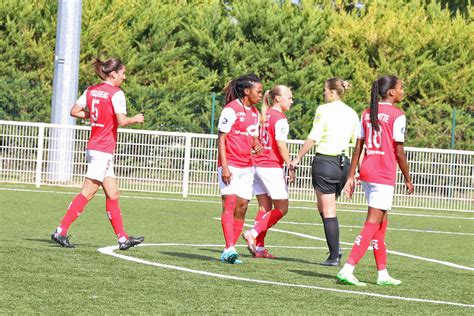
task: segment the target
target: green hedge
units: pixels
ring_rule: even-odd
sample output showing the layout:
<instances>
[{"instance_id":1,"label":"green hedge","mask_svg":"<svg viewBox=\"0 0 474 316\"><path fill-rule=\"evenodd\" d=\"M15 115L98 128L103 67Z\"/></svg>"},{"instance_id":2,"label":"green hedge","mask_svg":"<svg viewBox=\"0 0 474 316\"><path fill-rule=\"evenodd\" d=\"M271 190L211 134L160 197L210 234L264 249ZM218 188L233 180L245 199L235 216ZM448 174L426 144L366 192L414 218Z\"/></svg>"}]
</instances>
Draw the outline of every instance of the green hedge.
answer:
<instances>
[{"instance_id":1,"label":"green hedge","mask_svg":"<svg viewBox=\"0 0 474 316\"><path fill-rule=\"evenodd\" d=\"M408 124L407 146L449 148L451 143L451 114L454 107L457 114L455 140L457 149L473 150L474 66L473 59L474 27L472 2L415 0L365 1L365 8L348 10L343 1L301 1L298 6L289 1L179 1L113 0L101 1L83 0L81 45L80 90L97 80L90 63L95 56L119 56L128 66L128 76L123 88L127 96L131 113L144 112L146 117L145 129L202 132L209 132L211 128L212 92L219 94L228 80L243 73L256 72L263 80L266 89L278 82L292 87L297 101L288 114L293 138L304 139L308 134L316 106L322 103L322 85L327 78L337 76L351 80L354 87L345 98L359 113L368 104L371 81L383 74L395 74L405 82L406 97L400 106L407 112ZM57 1L4 0L0 4L0 119L49 121L53 78ZM218 97L217 116L222 106L222 98Z\"/></svg>"}]
</instances>

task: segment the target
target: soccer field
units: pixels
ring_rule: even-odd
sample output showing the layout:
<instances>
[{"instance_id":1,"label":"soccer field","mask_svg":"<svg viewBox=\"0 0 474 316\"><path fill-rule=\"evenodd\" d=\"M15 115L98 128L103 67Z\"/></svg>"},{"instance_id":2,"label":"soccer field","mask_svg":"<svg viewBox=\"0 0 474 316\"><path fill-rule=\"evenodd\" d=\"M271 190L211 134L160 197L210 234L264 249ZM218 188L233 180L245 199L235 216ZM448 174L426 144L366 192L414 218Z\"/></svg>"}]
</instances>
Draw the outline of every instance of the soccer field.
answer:
<instances>
[{"instance_id":1,"label":"soccer field","mask_svg":"<svg viewBox=\"0 0 474 316\"><path fill-rule=\"evenodd\" d=\"M224 245L219 219L221 207L219 199L202 197L182 198L178 196L122 192L121 203L125 229L131 235L145 235L145 245L122 252L115 249L116 239L105 212L105 201L102 195L96 196L69 231L76 249L64 249L51 242L50 236L77 190L69 189L0 184L0 207L2 220L0 258L1 265L0 300L0 313L52 313L134 314L140 313L259 314L434 314L439 313L474 314L474 214L463 212L396 210L390 213L387 236L388 268L392 276L403 281L400 287L380 287L375 284L377 274L371 249L356 268L355 274L360 280L368 283L366 289L337 284L335 278L338 268L321 266L317 264L328 256L321 220L312 203L292 203L288 214L267 235L267 246L278 260L252 259L242 241L237 248L244 263L240 265L223 264L218 260ZM346 260L352 243L365 219L365 209L345 208L339 205L338 216L341 227L341 244ZM247 216L247 224L253 223L256 207L252 200Z\"/></svg>"}]
</instances>

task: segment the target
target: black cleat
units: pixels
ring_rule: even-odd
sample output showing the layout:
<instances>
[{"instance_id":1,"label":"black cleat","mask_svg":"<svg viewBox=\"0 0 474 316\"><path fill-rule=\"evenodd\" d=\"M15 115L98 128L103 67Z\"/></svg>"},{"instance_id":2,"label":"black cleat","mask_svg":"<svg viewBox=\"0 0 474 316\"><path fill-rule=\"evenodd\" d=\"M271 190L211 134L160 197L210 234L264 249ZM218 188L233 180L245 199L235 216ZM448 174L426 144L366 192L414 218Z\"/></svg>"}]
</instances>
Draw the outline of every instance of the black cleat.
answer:
<instances>
[{"instance_id":1,"label":"black cleat","mask_svg":"<svg viewBox=\"0 0 474 316\"><path fill-rule=\"evenodd\" d=\"M126 250L137 245L142 243L144 241L144 237L141 236L139 237L128 236L130 237L124 242L123 243L119 242L119 250Z\"/></svg>"},{"instance_id":2,"label":"black cleat","mask_svg":"<svg viewBox=\"0 0 474 316\"><path fill-rule=\"evenodd\" d=\"M51 236L51 239L62 247L69 248L75 248L75 246L69 242L69 236L65 236L61 235L55 231L54 231Z\"/></svg>"},{"instance_id":3,"label":"black cleat","mask_svg":"<svg viewBox=\"0 0 474 316\"><path fill-rule=\"evenodd\" d=\"M332 260L329 256L326 261L320 263L320 265L327 266L340 266L340 257L338 256L337 258L333 259Z\"/></svg>"}]
</instances>

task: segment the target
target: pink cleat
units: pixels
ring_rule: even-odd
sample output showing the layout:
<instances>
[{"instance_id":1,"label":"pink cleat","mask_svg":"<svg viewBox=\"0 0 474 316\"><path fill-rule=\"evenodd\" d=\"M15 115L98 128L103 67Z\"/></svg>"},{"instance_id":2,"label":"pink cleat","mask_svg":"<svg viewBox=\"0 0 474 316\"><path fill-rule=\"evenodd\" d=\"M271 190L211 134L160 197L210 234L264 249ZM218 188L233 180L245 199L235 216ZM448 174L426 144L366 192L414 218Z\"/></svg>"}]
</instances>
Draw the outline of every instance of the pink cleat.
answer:
<instances>
[{"instance_id":1,"label":"pink cleat","mask_svg":"<svg viewBox=\"0 0 474 316\"><path fill-rule=\"evenodd\" d=\"M246 230L242 235L243 239L246 241L247 245L247 247L252 256L255 256L256 254L256 241L255 239L252 235L250 230Z\"/></svg>"},{"instance_id":2,"label":"pink cleat","mask_svg":"<svg viewBox=\"0 0 474 316\"><path fill-rule=\"evenodd\" d=\"M276 257L270 253L269 253L267 249L264 249L266 250L259 252L260 251L256 251L255 255L252 257L257 258L274 259L276 259Z\"/></svg>"}]
</instances>

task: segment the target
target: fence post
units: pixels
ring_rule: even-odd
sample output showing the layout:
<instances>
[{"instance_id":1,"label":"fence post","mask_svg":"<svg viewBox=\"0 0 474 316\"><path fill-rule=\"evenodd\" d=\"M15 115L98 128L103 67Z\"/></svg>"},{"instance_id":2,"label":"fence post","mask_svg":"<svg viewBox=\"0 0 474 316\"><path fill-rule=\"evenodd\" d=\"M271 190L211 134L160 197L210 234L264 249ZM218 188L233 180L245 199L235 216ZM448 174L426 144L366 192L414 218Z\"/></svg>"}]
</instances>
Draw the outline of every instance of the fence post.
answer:
<instances>
[{"instance_id":1,"label":"fence post","mask_svg":"<svg viewBox=\"0 0 474 316\"><path fill-rule=\"evenodd\" d=\"M183 194L183 198L187 198L189 189L189 180L190 166L191 146L191 135L189 134L185 134L185 155L184 160L183 181L183 185L182 190Z\"/></svg>"},{"instance_id":2,"label":"fence post","mask_svg":"<svg viewBox=\"0 0 474 316\"><path fill-rule=\"evenodd\" d=\"M456 118L456 109L453 105L452 114L452 121L451 138L451 149L454 149L455 145L455 136Z\"/></svg>"},{"instance_id":3,"label":"fence post","mask_svg":"<svg viewBox=\"0 0 474 316\"><path fill-rule=\"evenodd\" d=\"M212 104L211 121L211 125L210 134L214 134L214 122L215 118L216 100L216 93L214 92L211 93L212 97Z\"/></svg>"},{"instance_id":4,"label":"fence post","mask_svg":"<svg viewBox=\"0 0 474 316\"><path fill-rule=\"evenodd\" d=\"M45 126L44 124L40 124L39 123L37 152L36 165L35 184L37 188L39 188L41 184L41 179L42 165L43 159L44 139L44 134Z\"/></svg>"}]
</instances>

